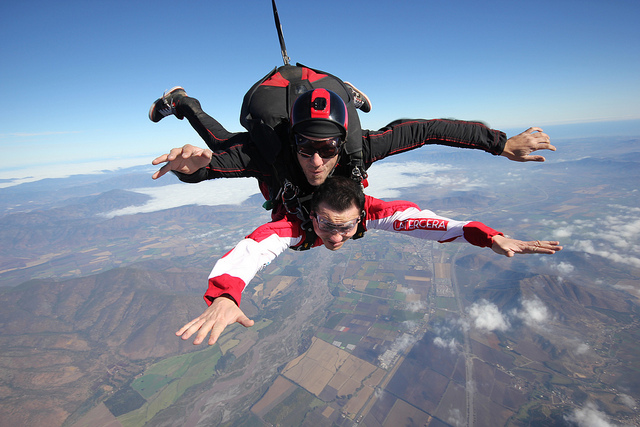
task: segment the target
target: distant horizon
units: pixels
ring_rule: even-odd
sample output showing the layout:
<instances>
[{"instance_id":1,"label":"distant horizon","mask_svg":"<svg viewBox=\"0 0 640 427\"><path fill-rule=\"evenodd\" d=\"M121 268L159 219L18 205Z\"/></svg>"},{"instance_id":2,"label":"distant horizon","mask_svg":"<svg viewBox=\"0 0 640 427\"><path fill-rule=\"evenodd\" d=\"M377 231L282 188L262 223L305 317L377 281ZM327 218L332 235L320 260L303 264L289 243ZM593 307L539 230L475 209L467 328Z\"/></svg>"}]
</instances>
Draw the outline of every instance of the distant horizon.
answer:
<instances>
[{"instance_id":1,"label":"distant horizon","mask_svg":"<svg viewBox=\"0 0 640 427\"><path fill-rule=\"evenodd\" d=\"M100 174L106 171L114 172L133 167L148 167L150 171L157 167L151 165L151 160L164 153L159 150L153 153L138 153L131 157L98 158L78 159L74 160L68 164L53 162L34 164L27 166L18 166L0 167L0 189L45 179L66 178L75 175ZM616 120L549 125L540 127L552 137L552 144L558 141L584 138L596 138L605 137L616 138L623 137L640 138L640 119L632 119L628 120ZM509 138L525 130L524 128L506 128L501 130L505 132ZM548 153L547 161L553 162L554 154ZM200 146L205 146L204 142L200 141ZM557 148L562 151L562 143ZM176 142L175 147L183 145ZM437 146L446 149L451 147ZM196 141L189 142L197 145ZM427 149L433 150L434 146ZM163 182L161 178L158 182Z\"/></svg>"},{"instance_id":2,"label":"distant horizon","mask_svg":"<svg viewBox=\"0 0 640 427\"><path fill-rule=\"evenodd\" d=\"M614 138L621 137L640 137L640 118L635 118L631 119L605 120L596 120L579 122L548 124L539 126L550 135L552 141L558 139L590 138L603 137L610 137ZM501 129L509 136L515 135L525 130L524 128L512 127Z\"/></svg>"}]
</instances>

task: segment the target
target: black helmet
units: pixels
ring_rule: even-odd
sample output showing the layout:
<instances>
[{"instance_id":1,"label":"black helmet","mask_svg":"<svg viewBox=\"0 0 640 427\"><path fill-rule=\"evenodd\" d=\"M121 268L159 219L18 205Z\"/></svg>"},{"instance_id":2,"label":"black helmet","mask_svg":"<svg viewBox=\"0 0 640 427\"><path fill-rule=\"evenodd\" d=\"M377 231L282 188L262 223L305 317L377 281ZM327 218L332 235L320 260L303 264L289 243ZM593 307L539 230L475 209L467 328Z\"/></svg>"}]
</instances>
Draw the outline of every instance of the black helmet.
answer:
<instances>
[{"instance_id":1,"label":"black helmet","mask_svg":"<svg viewBox=\"0 0 640 427\"><path fill-rule=\"evenodd\" d=\"M346 139L348 124L348 115L345 103L340 96L329 90L319 88L304 93L297 98L292 108L291 115L291 126L293 133L297 133L314 138L328 138L341 136L343 140Z\"/></svg>"}]
</instances>

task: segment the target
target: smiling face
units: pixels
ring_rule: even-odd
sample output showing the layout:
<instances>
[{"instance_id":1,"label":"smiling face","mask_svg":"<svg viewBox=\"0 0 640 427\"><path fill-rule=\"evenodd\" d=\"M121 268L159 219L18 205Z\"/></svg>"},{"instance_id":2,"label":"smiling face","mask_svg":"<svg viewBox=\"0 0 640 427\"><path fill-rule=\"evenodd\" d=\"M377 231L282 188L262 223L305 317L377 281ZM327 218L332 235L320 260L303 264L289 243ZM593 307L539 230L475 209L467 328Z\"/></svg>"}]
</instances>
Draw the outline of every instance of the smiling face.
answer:
<instances>
[{"instance_id":1,"label":"smiling face","mask_svg":"<svg viewBox=\"0 0 640 427\"><path fill-rule=\"evenodd\" d=\"M323 242L325 247L333 251L340 249L343 246L344 242L354 236L358 229L357 225L360 220L361 211L354 205L343 211L336 211L329 208L325 203L321 203L312 214L314 231Z\"/></svg>"}]
</instances>

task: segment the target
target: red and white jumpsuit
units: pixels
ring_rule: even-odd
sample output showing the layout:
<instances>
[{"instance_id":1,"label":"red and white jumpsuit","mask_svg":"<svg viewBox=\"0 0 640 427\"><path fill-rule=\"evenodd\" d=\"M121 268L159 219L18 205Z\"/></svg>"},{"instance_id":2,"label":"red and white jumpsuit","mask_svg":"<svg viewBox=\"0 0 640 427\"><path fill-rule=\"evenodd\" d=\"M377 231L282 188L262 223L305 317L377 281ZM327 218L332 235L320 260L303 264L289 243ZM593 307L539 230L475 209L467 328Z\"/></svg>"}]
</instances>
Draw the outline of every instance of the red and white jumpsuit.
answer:
<instances>
[{"instance_id":1,"label":"red and white jumpsuit","mask_svg":"<svg viewBox=\"0 0 640 427\"><path fill-rule=\"evenodd\" d=\"M239 305L241 300L241 294L245 287L261 269L272 262L276 257L287 249L302 244L305 240L305 233L298 218L293 215L288 215L282 219L267 223L259 227L239 243L216 263L209 276L208 289L204 296L206 303L210 304L216 298L223 295L230 297ZM458 221L440 216L429 210L422 210L413 203L405 201L395 201L387 202L366 195L364 226L366 230L380 229L404 234L423 239L441 242L466 242L479 247L491 247L493 236L503 234L479 222L471 221ZM313 247L322 245L321 239L317 237Z\"/></svg>"}]
</instances>

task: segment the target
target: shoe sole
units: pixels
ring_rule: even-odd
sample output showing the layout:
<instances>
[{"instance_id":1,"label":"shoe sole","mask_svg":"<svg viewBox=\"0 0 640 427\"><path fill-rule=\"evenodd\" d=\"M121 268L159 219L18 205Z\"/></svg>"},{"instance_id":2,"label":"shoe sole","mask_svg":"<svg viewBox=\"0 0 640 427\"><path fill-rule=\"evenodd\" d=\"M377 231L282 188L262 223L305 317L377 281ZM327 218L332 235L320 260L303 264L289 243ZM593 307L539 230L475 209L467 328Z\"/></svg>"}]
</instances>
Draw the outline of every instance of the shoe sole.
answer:
<instances>
[{"instance_id":1,"label":"shoe sole","mask_svg":"<svg viewBox=\"0 0 640 427\"><path fill-rule=\"evenodd\" d=\"M368 97L365 93L361 91L352 84L349 82L343 82L351 87L362 96L365 101L365 103L360 107L361 111L367 113L371 111L372 106L371 102ZM365 108L362 107L367 107Z\"/></svg>"},{"instance_id":2,"label":"shoe sole","mask_svg":"<svg viewBox=\"0 0 640 427\"><path fill-rule=\"evenodd\" d=\"M159 122L163 117L158 120L153 120L153 115L155 111L155 108L158 102L159 101L168 95L177 90L183 90L186 96L186 92L183 87L179 86L176 86L169 90L170 91L165 91L165 92L162 97L157 99L152 105L149 111L148 115L150 120L155 123Z\"/></svg>"}]
</instances>

